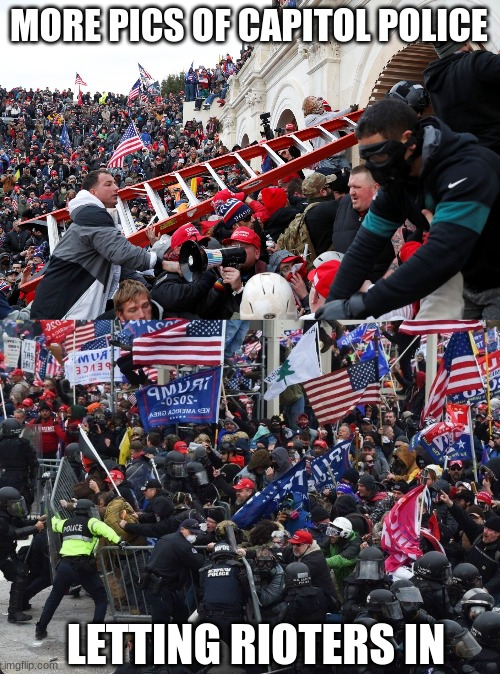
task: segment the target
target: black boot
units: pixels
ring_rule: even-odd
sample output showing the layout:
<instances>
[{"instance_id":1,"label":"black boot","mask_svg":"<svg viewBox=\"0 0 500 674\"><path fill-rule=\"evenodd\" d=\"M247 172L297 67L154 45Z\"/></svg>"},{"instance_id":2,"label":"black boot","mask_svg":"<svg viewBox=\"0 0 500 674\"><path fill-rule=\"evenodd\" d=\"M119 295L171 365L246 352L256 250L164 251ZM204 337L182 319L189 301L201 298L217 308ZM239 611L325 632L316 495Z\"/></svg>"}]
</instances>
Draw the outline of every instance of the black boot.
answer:
<instances>
[{"instance_id":1,"label":"black boot","mask_svg":"<svg viewBox=\"0 0 500 674\"><path fill-rule=\"evenodd\" d=\"M47 637L47 632L46 628L42 628L39 623L36 624L35 637L37 640L41 640Z\"/></svg>"},{"instance_id":2,"label":"black boot","mask_svg":"<svg viewBox=\"0 0 500 674\"><path fill-rule=\"evenodd\" d=\"M26 622L31 620L32 616L28 614L26 614L21 611L17 611L14 613L9 613L8 616L8 621L11 623Z\"/></svg>"}]
</instances>

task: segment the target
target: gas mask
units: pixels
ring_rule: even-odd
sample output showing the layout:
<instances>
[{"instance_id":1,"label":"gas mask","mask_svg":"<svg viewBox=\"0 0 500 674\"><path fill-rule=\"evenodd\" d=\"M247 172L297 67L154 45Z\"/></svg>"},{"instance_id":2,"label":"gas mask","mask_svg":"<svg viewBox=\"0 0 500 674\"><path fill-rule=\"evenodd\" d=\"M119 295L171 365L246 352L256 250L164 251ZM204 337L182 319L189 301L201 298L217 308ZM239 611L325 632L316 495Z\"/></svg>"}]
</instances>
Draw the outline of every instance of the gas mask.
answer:
<instances>
[{"instance_id":1,"label":"gas mask","mask_svg":"<svg viewBox=\"0 0 500 674\"><path fill-rule=\"evenodd\" d=\"M374 180L383 187L386 188L405 181L409 176L413 159L413 155L409 158L405 160L405 155L408 148L415 143L415 139L412 137L405 143L393 140L386 140L360 147L360 157L365 160L365 165L370 171Z\"/></svg>"}]
</instances>

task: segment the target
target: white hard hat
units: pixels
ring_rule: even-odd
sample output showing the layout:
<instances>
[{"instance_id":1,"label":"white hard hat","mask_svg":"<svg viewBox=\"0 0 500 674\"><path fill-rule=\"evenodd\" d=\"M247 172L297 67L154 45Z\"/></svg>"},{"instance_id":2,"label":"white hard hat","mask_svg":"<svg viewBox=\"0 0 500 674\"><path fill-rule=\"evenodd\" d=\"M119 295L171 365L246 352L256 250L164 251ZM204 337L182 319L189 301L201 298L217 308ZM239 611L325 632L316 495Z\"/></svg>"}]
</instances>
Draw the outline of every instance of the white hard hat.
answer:
<instances>
[{"instance_id":1,"label":"white hard hat","mask_svg":"<svg viewBox=\"0 0 500 674\"><path fill-rule=\"evenodd\" d=\"M338 536L342 538L347 538L353 532L353 527L351 521L344 517L337 517L328 525L326 533L330 536Z\"/></svg>"},{"instance_id":2,"label":"white hard hat","mask_svg":"<svg viewBox=\"0 0 500 674\"><path fill-rule=\"evenodd\" d=\"M345 254L335 251L325 251L325 252L316 257L312 263L315 268L319 267L322 263L333 260L341 262Z\"/></svg>"},{"instance_id":3,"label":"white hard hat","mask_svg":"<svg viewBox=\"0 0 500 674\"><path fill-rule=\"evenodd\" d=\"M255 275L249 279L244 288L240 308L240 316L241 320L264 319L280 319L297 320L297 309L291 286L280 274L264 272Z\"/></svg>"}]
</instances>

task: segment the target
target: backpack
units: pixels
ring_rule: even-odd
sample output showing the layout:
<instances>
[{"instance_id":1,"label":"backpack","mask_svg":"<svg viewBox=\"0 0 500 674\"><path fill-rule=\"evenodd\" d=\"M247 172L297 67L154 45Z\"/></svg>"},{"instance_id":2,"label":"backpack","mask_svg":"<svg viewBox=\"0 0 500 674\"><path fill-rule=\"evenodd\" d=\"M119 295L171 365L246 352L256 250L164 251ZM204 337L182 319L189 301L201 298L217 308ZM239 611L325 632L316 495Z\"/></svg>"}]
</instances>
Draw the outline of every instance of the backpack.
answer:
<instances>
[{"instance_id":1,"label":"backpack","mask_svg":"<svg viewBox=\"0 0 500 674\"><path fill-rule=\"evenodd\" d=\"M287 250L296 255L303 256L306 245L308 246L308 254L306 260L307 271L313 269L312 261L316 258L316 253L306 224L305 217L309 210L316 206L317 201L308 205L302 213L298 213L279 237L277 243L278 248L282 250Z\"/></svg>"}]
</instances>

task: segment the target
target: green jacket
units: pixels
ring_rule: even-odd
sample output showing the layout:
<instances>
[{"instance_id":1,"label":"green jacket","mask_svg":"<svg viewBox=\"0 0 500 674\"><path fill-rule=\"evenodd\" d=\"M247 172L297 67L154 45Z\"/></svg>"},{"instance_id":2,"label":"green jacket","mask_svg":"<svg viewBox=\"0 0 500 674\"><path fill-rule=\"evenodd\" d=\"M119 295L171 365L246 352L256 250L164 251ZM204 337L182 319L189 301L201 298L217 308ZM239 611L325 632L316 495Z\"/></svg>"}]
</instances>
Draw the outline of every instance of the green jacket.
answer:
<instances>
[{"instance_id":1,"label":"green jacket","mask_svg":"<svg viewBox=\"0 0 500 674\"><path fill-rule=\"evenodd\" d=\"M352 531L347 538L340 538L335 544L330 543L329 549L326 555L326 561L329 568L333 570L335 576L335 580L339 590L342 590L343 581L353 570L360 552L360 539L356 531Z\"/></svg>"}]
</instances>

